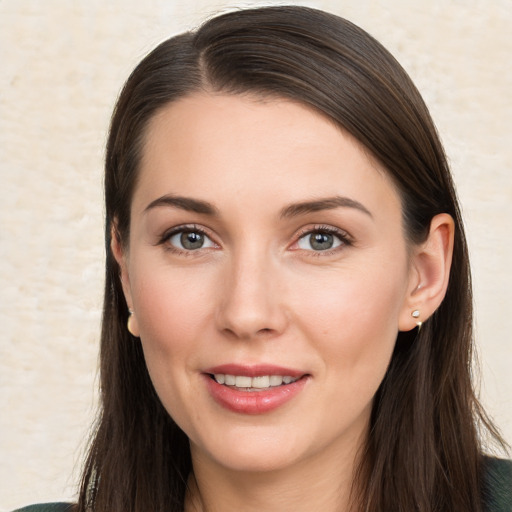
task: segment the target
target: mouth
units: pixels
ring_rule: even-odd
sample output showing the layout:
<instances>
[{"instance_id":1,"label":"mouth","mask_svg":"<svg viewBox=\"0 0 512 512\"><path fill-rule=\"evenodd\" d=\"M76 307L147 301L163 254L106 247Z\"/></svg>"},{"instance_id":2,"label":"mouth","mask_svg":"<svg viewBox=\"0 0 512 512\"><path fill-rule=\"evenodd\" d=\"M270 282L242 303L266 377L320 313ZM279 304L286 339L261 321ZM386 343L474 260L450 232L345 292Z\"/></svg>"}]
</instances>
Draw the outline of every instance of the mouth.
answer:
<instances>
[{"instance_id":1,"label":"mouth","mask_svg":"<svg viewBox=\"0 0 512 512\"><path fill-rule=\"evenodd\" d=\"M285 405L303 392L307 385L311 375L298 370L265 364L255 366L251 365L226 364L207 369L203 374L207 388L212 398L224 408L236 413L253 415L266 414Z\"/></svg>"},{"instance_id":2,"label":"mouth","mask_svg":"<svg viewBox=\"0 0 512 512\"><path fill-rule=\"evenodd\" d=\"M300 379L302 377L295 377L288 375L264 375L251 377L246 375L235 375L220 373L213 374L209 374L211 379L215 380L218 384L241 391L250 392L258 392L267 391L273 388L289 385Z\"/></svg>"}]
</instances>

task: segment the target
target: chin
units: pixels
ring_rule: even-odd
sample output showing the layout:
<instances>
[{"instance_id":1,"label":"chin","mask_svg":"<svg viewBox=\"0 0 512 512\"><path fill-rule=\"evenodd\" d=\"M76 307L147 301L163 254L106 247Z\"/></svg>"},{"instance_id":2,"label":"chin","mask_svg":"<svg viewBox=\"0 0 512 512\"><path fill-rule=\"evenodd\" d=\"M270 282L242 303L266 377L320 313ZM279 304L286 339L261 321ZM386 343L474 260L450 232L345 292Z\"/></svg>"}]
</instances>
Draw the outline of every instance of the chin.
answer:
<instances>
[{"instance_id":1,"label":"chin","mask_svg":"<svg viewBox=\"0 0 512 512\"><path fill-rule=\"evenodd\" d=\"M224 454L216 460L216 463L230 471L248 473L266 473L275 472L286 469L292 466L297 462L292 454L282 454L269 450L264 453L260 450L252 451L244 450L246 451L235 452L228 454Z\"/></svg>"},{"instance_id":2,"label":"chin","mask_svg":"<svg viewBox=\"0 0 512 512\"><path fill-rule=\"evenodd\" d=\"M221 439L217 438L215 443L206 442L201 444L191 443L192 458L202 458L206 456L215 464L232 471L243 472L270 472L282 470L297 462L301 455L309 450L303 446L304 442L297 443L298 439L294 440L281 429L277 432L265 429L265 432L255 432L249 429L253 432L245 432L245 435L240 432L229 436L221 436Z\"/></svg>"}]
</instances>

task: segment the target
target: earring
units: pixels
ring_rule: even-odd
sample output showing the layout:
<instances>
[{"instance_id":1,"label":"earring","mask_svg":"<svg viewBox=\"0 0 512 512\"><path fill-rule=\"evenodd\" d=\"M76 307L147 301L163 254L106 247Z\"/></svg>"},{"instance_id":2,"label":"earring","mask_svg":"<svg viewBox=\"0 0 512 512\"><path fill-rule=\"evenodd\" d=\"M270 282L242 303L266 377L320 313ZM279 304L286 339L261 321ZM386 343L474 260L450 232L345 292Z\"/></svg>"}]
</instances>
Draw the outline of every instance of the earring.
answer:
<instances>
[{"instance_id":1,"label":"earring","mask_svg":"<svg viewBox=\"0 0 512 512\"><path fill-rule=\"evenodd\" d=\"M417 320L416 324L418 328L418 330L420 330L422 325L422 321L420 320L418 320L420 316L420 311L416 309L412 311L411 316Z\"/></svg>"},{"instance_id":2,"label":"earring","mask_svg":"<svg viewBox=\"0 0 512 512\"><path fill-rule=\"evenodd\" d=\"M128 315L127 325L127 329L133 336L138 337L138 334L135 333L139 330L137 330L134 324L135 321L133 309L129 308L128 307L129 317Z\"/></svg>"}]
</instances>

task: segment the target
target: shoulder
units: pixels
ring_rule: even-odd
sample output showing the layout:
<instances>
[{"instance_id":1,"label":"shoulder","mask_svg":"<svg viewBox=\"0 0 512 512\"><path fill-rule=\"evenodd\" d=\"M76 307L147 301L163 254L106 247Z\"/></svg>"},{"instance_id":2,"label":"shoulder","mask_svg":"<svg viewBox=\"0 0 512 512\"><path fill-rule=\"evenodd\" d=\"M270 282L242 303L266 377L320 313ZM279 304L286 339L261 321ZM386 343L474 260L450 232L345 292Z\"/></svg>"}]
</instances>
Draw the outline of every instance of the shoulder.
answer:
<instances>
[{"instance_id":1,"label":"shoulder","mask_svg":"<svg viewBox=\"0 0 512 512\"><path fill-rule=\"evenodd\" d=\"M512 460L508 460L491 457L485 457L483 463L483 499L486 512L512 512Z\"/></svg>"},{"instance_id":2,"label":"shoulder","mask_svg":"<svg viewBox=\"0 0 512 512\"><path fill-rule=\"evenodd\" d=\"M13 512L72 512L73 508L73 505L69 503L46 503L44 504L40 504L32 505L19 509Z\"/></svg>"}]
</instances>

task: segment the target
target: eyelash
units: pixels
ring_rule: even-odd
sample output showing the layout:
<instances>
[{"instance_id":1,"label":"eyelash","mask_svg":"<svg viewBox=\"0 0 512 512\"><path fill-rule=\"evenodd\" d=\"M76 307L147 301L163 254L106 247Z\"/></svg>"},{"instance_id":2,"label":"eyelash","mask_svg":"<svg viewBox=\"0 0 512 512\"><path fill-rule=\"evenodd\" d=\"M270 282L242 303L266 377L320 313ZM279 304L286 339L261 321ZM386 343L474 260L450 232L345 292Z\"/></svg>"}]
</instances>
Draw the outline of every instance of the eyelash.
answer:
<instances>
[{"instance_id":1,"label":"eyelash","mask_svg":"<svg viewBox=\"0 0 512 512\"><path fill-rule=\"evenodd\" d=\"M353 244L353 239L346 231L327 225L316 225L312 227L303 228L296 236L296 240L292 245L298 245L299 241L306 237L316 233L320 233L333 235L341 242L339 246L329 249L321 251L305 250L298 248L293 250L302 250L311 256L316 257L328 256L336 253L344 248L349 247Z\"/></svg>"},{"instance_id":2,"label":"eyelash","mask_svg":"<svg viewBox=\"0 0 512 512\"><path fill-rule=\"evenodd\" d=\"M196 256L200 254L199 249L195 250L187 250L178 248L170 243L170 239L174 236L181 233L195 233L200 234L209 239L214 245L218 247L218 245L205 229L193 224L186 225L182 225L174 227L164 233L160 238L157 244L164 246L165 250L178 255L189 256ZM201 248L204 249L211 249L209 248Z\"/></svg>"},{"instance_id":3,"label":"eyelash","mask_svg":"<svg viewBox=\"0 0 512 512\"><path fill-rule=\"evenodd\" d=\"M300 250L304 252L310 253L309 256L317 257L324 256L328 256L354 244L350 235L346 231L327 225L316 225L312 227L304 228L298 232L292 245L297 245L304 237L317 233L329 234L335 236L341 243L332 249L320 250L319 251L296 248L291 250L297 251ZM186 250L178 248L170 243L170 239L174 236L181 233L198 233L209 239L215 246L220 247L213 239L206 230L196 225L192 224L190 225L183 225L177 226L165 232L160 238L157 245L163 245L166 250L179 255L190 256L195 256L200 254L200 249L210 249L210 247L193 250Z\"/></svg>"}]
</instances>

